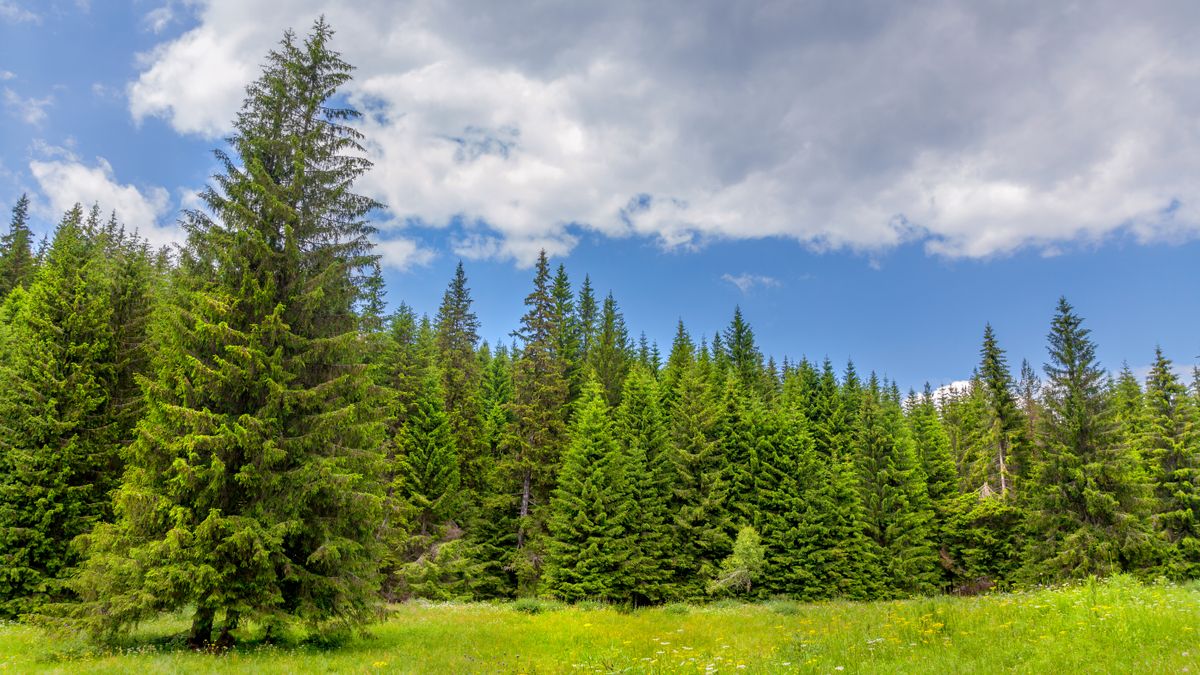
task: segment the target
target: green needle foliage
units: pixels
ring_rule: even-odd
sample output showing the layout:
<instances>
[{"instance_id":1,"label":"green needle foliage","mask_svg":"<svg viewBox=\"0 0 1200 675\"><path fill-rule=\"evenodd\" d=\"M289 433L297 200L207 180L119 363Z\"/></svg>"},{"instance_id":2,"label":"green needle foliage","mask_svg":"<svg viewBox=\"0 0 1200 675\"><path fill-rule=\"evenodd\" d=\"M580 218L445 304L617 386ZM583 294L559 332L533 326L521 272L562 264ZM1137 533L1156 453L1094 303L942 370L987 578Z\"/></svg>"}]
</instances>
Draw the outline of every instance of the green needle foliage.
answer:
<instances>
[{"instance_id":1,"label":"green needle foliage","mask_svg":"<svg viewBox=\"0 0 1200 675\"><path fill-rule=\"evenodd\" d=\"M216 152L224 170L203 196L208 211L187 214L188 245L178 274L155 328L153 365L145 381L146 414L128 454L125 482L116 497L117 523L99 527L82 541L89 560L71 586L82 600L67 613L96 636L111 636L159 612L195 607L190 640L197 647L213 641L215 621L220 621L219 644L229 643L241 620L279 622L295 618L317 631L335 631L361 624L377 616L379 575L376 537L381 517L380 451L382 427L360 344L359 303L366 298L363 281L374 265L365 215L378 204L351 191L354 180L368 169L357 132L345 124L358 113L329 105L351 70L328 45L333 31L320 19L302 42L289 32L268 58L261 78L249 87L230 142L234 156Z\"/></svg>"}]
</instances>

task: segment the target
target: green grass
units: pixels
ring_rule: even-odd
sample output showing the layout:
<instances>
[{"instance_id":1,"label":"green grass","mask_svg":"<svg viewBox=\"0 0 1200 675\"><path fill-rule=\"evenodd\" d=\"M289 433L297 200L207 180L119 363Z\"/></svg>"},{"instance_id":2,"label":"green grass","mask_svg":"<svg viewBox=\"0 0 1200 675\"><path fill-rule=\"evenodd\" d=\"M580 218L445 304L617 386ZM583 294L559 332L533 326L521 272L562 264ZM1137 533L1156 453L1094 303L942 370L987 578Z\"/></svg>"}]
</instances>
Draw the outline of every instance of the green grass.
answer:
<instances>
[{"instance_id":1,"label":"green grass","mask_svg":"<svg viewBox=\"0 0 1200 675\"><path fill-rule=\"evenodd\" d=\"M371 628L371 637L356 638L338 648L247 646L217 656L188 652L166 637L186 629L184 618L165 619L143 628L125 648L104 651L48 637L38 629L22 625L0 625L0 672L222 673L417 672L441 673L652 672L905 672L909 673L1094 672L1200 673L1200 586L1145 586L1120 578L1106 582L1056 590L972 598L939 598L870 603L835 602L811 604L775 601L752 605L725 603L706 606L675 605L626 613L600 606L568 607L556 603L470 604L409 604L398 606L389 622Z\"/></svg>"}]
</instances>

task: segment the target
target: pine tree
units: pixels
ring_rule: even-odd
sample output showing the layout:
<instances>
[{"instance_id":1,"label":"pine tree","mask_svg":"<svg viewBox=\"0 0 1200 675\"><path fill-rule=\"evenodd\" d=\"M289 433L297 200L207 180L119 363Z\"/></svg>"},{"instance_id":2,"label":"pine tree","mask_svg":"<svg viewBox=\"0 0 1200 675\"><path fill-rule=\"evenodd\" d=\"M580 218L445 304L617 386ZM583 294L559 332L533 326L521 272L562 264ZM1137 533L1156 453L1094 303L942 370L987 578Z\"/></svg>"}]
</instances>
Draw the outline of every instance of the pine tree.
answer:
<instances>
[{"instance_id":1,"label":"pine tree","mask_svg":"<svg viewBox=\"0 0 1200 675\"><path fill-rule=\"evenodd\" d=\"M554 492L550 508L547 554L546 585L556 595L570 602L587 598L622 602L629 587L626 568L633 554L632 519L635 515L636 501L630 482L628 456L618 444L601 385L593 377L585 387L571 426L570 439L564 454L558 485Z\"/></svg>"},{"instance_id":2,"label":"pine tree","mask_svg":"<svg viewBox=\"0 0 1200 675\"><path fill-rule=\"evenodd\" d=\"M519 483L517 546L520 552L513 560L521 592L534 592L540 572L540 548L545 519L544 511L554 485L565 428L563 416L567 406L568 389L565 366L557 351L556 305L552 294L548 260L543 250L537 262L534 289L525 300L527 311L516 334L523 342L522 351L514 366L513 381L514 394L510 407L514 427L508 437L509 451L503 467Z\"/></svg>"},{"instance_id":3,"label":"pine tree","mask_svg":"<svg viewBox=\"0 0 1200 675\"><path fill-rule=\"evenodd\" d=\"M12 209L12 217L8 233L0 237L0 299L4 298L10 291L18 286L28 287L32 281L37 263L32 250L32 234L28 226L28 214L29 200L26 194L22 195Z\"/></svg>"},{"instance_id":4,"label":"pine tree","mask_svg":"<svg viewBox=\"0 0 1200 675\"><path fill-rule=\"evenodd\" d=\"M1023 574L1030 580L1040 582L1145 569L1158 563L1157 540L1147 524L1149 488L1130 449L1122 445L1104 373L1099 367L1090 333L1064 297L1059 302L1048 338L1050 361L1045 367L1047 380L1044 392L1045 413L1039 431L1039 461L1034 473L1030 537Z\"/></svg>"},{"instance_id":5,"label":"pine tree","mask_svg":"<svg viewBox=\"0 0 1200 675\"><path fill-rule=\"evenodd\" d=\"M353 181L369 168L357 131L347 125L358 113L328 105L350 77L350 69L329 46L332 30L320 19L302 43L289 31L268 58L261 78L251 85L229 142L236 156L216 152L224 170L203 196L208 210L187 213L183 273L166 301L154 348L154 378L146 382L146 413L129 453L125 483L117 495L118 523L98 528L82 542L89 561L71 586L83 597L72 615L98 636L111 635L161 611L195 607L189 641L198 647L209 643L217 617L222 619L219 643L228 643L241 619L276 621L296 618L318 631L345 629L376 618L378 601L377 539L382 493L378 474L382 429L360 346L363 283L374 267L365 215L378 204L352 192Z\"/></svg>"},{"instance_id":6,"label":"pine tree","mask_svg":"<svg viewBox=\"0 0 1200 675\"><path fill-rule=\"evenodd\" d=\"M59 224L43 265L28 291L13 292L12 317L1 345L0 373L5 384L0 390L0 558L4 572L0 577L0 616L11 617L38 609L45 601L69 598L62 584L79 559L70 541L111 516L109 494L120 478L119 442L125 433L112 405L117 382L111 283L102 249L84 232L82 211L76 205Z\"/></svg>"},{"instance_id":7,"label":"pine tree","mask_svg":"<svg viewBox=\"0 0 1200 675\"><path fill-rule=\"evenodd\" d=\"M1156 348L1155 359L1147 379L1145 397L1145 423L1139 443L1139 448L1148 467L1156 498L1154 521L1173 548L1170 573L1177 578L1195 578L1200 575L1200 418L1195 403L1173 371L1172 362L1163 355L1161 348Z\"/></svg>"},{"instance_id":8,"label":"pine tree","mask_svg":"<svg viewBox=\"0 0 1200 675\"><path fill-rule=\"evenodd\" d=\"M461 475L464 488L473 492L482 489L485 470L484 446L481 436L483 411L480 397L482 370L477 354L479 321L472 309L472 300L461 260L445 293L436 318L438 359L442 376L441 386L445 393L445 409L462 465Z\"/></svg>"}]
</instances>

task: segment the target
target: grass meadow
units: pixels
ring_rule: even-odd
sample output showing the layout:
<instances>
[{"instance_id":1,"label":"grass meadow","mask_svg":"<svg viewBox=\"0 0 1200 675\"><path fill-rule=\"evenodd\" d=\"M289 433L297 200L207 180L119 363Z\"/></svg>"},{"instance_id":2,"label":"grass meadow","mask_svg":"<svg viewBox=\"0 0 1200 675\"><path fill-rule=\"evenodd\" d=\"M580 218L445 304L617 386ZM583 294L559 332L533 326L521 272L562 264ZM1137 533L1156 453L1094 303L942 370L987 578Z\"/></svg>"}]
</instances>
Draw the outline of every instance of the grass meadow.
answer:
<instances>
[{"instance_id":1,"label":"grass meadow","mask_svg":"<svg viewBox=\"0 0 1200 675\"><path fill-rule=\"evenodd\" d=\"M20 624L0 625L0 673L80 672L99 673L401 673L676 673L985 673L1008 672L1053 673L1200 673L1200 585L1141 585L1125 577L1067 588L966 598L944 597L872 603L771 601L753 604L722 602L702 606L676 605L626 612L599 605L565 606L546 601L529 600L503 604L405 604L394 607L389 620L336 647L255 643L251 634L243 645L221 654L190 653L177 636L187 628L186 617L167 617L142 627L122 645L100 649Z\"/></svg>"}]
</instances>

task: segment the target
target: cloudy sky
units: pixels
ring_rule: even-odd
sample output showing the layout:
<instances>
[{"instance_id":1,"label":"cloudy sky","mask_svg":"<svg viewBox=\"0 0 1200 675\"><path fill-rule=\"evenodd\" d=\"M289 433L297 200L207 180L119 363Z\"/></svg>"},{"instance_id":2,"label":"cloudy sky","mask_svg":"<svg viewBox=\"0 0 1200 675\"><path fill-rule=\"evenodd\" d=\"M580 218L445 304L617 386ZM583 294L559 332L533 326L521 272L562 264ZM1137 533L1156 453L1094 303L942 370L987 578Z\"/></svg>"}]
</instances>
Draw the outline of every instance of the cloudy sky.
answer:
<instances>
[{"instance_id":1,"label":"cloudy sky","mask_svg":"<svg viewBox=\"0 0 1200 675\"><path fill-rule=\"evenodd\" d=\"M0 208L29 191L43 231L73 202L99 202L161 245L178 239L175 219L214 170L213 156L265 54L288 26L302 32L322 13L336 30L335 45L358 70L345 95L366 114L362 124L376 166L360 187L389 206L377 216L391 299L431 312L457 259L466 262L487 338L511 331L529 283L529 264L540 248L617 297L633 327L665 342L680 316L696 332L712 333L740 303L771 354L857 361L912 385L947 382L970 375L984 323L991 320L1013 360L1044 361L1044 336L1056 297L1064 293L1090 322L1107 366L1146 364L1157 342L1178 362L1192 364L1200 353L1200 241L1200 4L1193 2L602 2L452 2L220 0L0 0Z\"/></svg>"}]
</instances>

